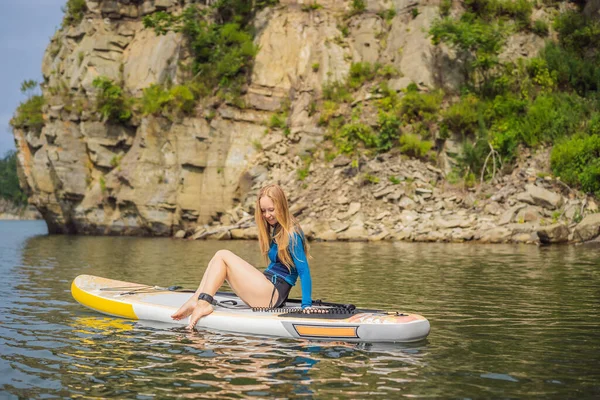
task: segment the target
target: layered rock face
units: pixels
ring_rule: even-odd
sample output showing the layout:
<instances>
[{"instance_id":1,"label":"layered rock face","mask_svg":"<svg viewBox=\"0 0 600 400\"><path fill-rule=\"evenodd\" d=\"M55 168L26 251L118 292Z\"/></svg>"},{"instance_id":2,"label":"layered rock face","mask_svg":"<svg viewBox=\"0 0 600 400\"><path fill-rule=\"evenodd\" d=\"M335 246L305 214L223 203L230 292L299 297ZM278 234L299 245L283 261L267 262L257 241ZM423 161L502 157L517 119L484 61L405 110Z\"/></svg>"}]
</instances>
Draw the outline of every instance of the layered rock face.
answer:
<instances>
[{"instance_id":1,"label":"layered rock face","mask_svg":"<svg viewBox=\"0 0 600 400\"><path fill-rule=\"evenodd\" d=\"M42 132L15 130L22 176L30 194L30 201L42 212L51 232L60 233L169 235L176 229L186 229L218 219L221 214L243 198L252 178L247 172L265 130L265 123L285 98L291 100L289 126L297 144L293 152L300 152L322 140L323 133L314 116L309 116L309 102L318 96L324 82L344 79L352 62L380 62L395 65L405 76L389 83L399 89L413 81L425 86L452 84L453 74L440 74L435 52L423 30L436 15L437 5L419 4L419 14L414 18L409 11L418 5L415 1L368 2L367 11L351 19L348 36L343 39L337 26L340 16L349 10L349 1L320 1L321 9L309 12L302 11L302 2L282 1L278 6L263 10L256 18L256 42L260 47L244 100L246 107L241 109L225 104L215 104L210 112L199 107L195 116L175 121L154 117L137 117L124 126L104 122L92 109L96 93L92 83L97 76L104 76L121 83L130 94L137 96L152 83L181 82L186 73L183 67L189 60L183 37L175 32L157 37L154 31L143 27L141 17L159 10L178 12L190 2L171 0L88 0L86 13L80 25L59 30L52 39L43 60L44 94L48 103ZM387 24L377 13L391 8L397 12L392 22Z\"/></svg>"},{"instance_id":2,"label":"layered rock face","mask_svg":"<svg viewBox=\"0 0 600 400\"><path fill-rule=\"evenodd\" d=\"M444 165L437 167L392 153L352 161L343 155L330 162L320 159L308 164L301 156L310 150L319 149L325 134L313 105L321 99L323 84L345 80L353 63L366 62L392 66L401 74L386 83L400 94L412 82L424 91L442 86L449 93L462 83L461 66L453 60L452 53L430 43L426 31L438 14L438 4L411 0L366 1L366 11L348 17L352 2L339 0L303 1L282 0L278 6L263 9L254 20L258 51L249 81L236 105L217 99L202 99L192 115L180 118L135 115L127 124L106 123L94 106L97 93L91 82L101 75L119 83L131 96L140 97L143 90L153 84L182 83L189 79L190 56L183 36L173 32L160 36L143 27L142 17L160 10L177 13L191 3L203 3L189 0L88 0L86 14L79 25L59 30L52 39L43 61L45 111L42 131L15 129L21 180L52 233L132 235L153 235L201 238L257 238L252 216L257 189L267 181L282 184L308 237L323 240L373 240L462 241L548 243L591 240L600 233L598 218L584 215L598 211L596 203L556 181L538 177L548 172L548 150L524 160L511 174L497 178L477 190L461 190L444 183ZM533 34L521 33L510 37L502 57L508 59L534 54L544 41ZM287 131L268 131L269 120L285 106ZM355 93L352 105L368 106L376 98L363 87ZM596 0L587 7L590 14L597 13ZM449 153L453 152L451 141L445 142ZM445 160L443 147L437 159Z\"/></svg>"}]
</instances>

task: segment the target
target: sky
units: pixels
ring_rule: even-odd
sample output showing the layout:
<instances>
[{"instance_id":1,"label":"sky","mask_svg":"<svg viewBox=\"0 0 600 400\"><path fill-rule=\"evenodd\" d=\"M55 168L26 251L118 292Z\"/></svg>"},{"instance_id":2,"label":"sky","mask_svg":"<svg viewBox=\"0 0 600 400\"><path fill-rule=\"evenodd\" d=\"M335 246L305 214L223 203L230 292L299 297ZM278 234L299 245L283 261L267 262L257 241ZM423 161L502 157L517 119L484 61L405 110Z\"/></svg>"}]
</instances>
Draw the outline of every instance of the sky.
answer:
<instances>
[{"instance_id":1,"label":"sky","mask_svg":"<svg viewBox=\"0 0 600 400\"><path fill-rule=\"evenodd\" d=\"M61 9L68 0L0 0L0 60L0 157L4 156L7 151L15 149L14 140L9 122L18 106L27 97L20 92L21 83L25 80L31 79L42 82L41 68L43 55L54 33L60 26L63 15Z\"/></svg>"}]
</instances>

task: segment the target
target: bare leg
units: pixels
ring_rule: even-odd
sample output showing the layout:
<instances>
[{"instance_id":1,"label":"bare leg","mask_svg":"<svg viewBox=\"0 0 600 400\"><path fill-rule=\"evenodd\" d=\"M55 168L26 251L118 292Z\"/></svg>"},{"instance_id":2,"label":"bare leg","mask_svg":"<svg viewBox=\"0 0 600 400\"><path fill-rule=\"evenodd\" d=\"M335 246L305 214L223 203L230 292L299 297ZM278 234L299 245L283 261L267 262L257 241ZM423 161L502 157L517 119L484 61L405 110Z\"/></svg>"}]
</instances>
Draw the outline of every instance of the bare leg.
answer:
<instances>
[{"instance_id":1,"label":"bare leg","mask_svg":"<svg viewBox=\"0 0 600 400\"><path fill-rule=\"evenodd\" d=\"M206 282L207 276L211 274L211 270L215 263L217 256L216 254L210 261L203 275L203 277L199 286L195 293L173 314L172 313L171 317L176 320L180 320L188 317L193 311L198 301L197 299L200 293L202 293Z\"/></svg>"},{"instance_id":2,"label":"bare leg","mask_svg":"<svg viewBox=\"0 0 600 400\"><path fill-rule=\"evenodd\" d=\"M209 264L197 291L171 318L176 319L182 319L192 314L188 328L193 327L201 317L207 315L213 311L212 306L204 301L197 301L197 296L201 293L214 295L226 279L234 291L244 302L255 307L264 307L269 305L273 291L273 285L266 279L262 273L244 260L227 250L219 250Z\"/></svg>"}]
</instances>

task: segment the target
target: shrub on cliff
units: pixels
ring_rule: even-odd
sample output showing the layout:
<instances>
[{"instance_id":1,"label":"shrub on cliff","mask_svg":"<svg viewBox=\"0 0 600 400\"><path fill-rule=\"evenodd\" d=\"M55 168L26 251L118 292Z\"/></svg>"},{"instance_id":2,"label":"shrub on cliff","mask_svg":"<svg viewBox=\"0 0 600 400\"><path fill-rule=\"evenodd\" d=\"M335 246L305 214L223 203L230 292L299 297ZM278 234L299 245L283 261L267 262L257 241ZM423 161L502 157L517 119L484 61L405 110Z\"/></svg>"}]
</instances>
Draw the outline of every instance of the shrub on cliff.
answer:
<instances>
[{"instance_id":1,"label":"shrub on cliff","mask_svg":"<svg viewBox=\"0 0 600 400\"><path fill-rule=\"evenodd\" d=\"M472 14L466 12L459 20L448 17L434 21L429 32L434 44L447 43L466 58L464 73L467 80L476 91L485 92L488 88L490 83L496 74L497 68L500 64L499 55L505 42L507 31L503 23L487 21L476 17Z\"/></svg>"},{"instance_id":2,"label":"shrub on cliff","mask_svg":"<svg viewBox=\"0 0 600 400\"><path fill-rule=\"evenodd\" d=\"M527 0L465 0L464 4L468 14L473 14L485 21L491 22L498 19L507 20L513 20L516 24L518 28L525 28L529 26L531 16L533 9L533 4Z\"/></svg>"},{"instance_id":3,"label":"shrub on cliff","mask_svg":"<svg viewBox=\"0 0 600 400\"><path fill-rule=\"evenodd\" d=\"M11 127L29 129L36 131L40 131L44 125L44 121L43 117L42 108L45 103L44 97L41 95L34 95L19 105L15 115L10 121Z\"/></svg>"},{"instance_id":4,"label":"shrub on cliff","mask_svg":"<svg viewBox=\"0 0 600 400\"><path fill-rule=\"evenodd\" d=\"M600 197L600 134L578 134L557 144L553 149L551 155L551 166L554 174L559 177L566 183L580 188L588 193L592 193Z\"/></svg>"},{"instance_id":5,"label":"shrub on cliff","mask_svg":"<svg viewBox=\"0 0 600 400\"><path fill-rule=\"evenodd\" d=\"M460 98L458 102L452 105L441 113L443 119L440 128L440 133L443 138L448 138L450 132L462 133L465 136L475 136L479 129L479 122L481 115L481 110L480 101L478 97L470 93Z\"/></svg>"},{"instance_id":6,"label":"shrub on cliff","mask_svg":"<svg viewBox=\"0 0 600 400\"><path fill-rule=\"evenodd\" d=\"M66 4L62 9L65 14L62 24L64 28L65 27L70 25L73 26L78 25L83 19L85 13L88 9L85 0L68 0Z\"/></svg>"},{"instance_id":7,"label":"shrub on cliff","mask_svg":"<svg viewBox=\"0 0 600 400\"><path fill-rule=\"evenodd\" d=\"M108 78L103 76L100 76L93 80L93 86L98 89L96 100L96 104L97 110L105 120L117 123L121 122L126 122L130 120L132 116L132 100L126 95L121 87Z\"/></svg>"},{"instance_id":8,"label":"shrub on cliff","mask_svg":"<svg viewBox=\"0 0 600 400\"><path fill-rule=\"evenodd\" d=\"M253 42L252 28L248 24L257 7L253 7L251 2L231 0L220 0L209 8L201 9L194 6L187 7L181 15L177 16L161 11L144 17L143 21L145 28L153 28L157 34L164 34L169 31L182 32L188 40L194 58L192 68L193 77L198 80L208 89L217 88L217 93L223 96L228 92L238 93L246 80L257 52L258 48ZM273 3L271 1L262 1L260 7Z\"/></svg>"},{"instance_id":9,"label":"shrub on cliff","mask_svg":"<svg viewBox=\"0 0 600 400\"><path fill-rule=\"evenodd\" d=\"M420 136L415 134L406 133L401 136L399 140L400 148L401 152L410 156L418 158L425 158L428 154L434 143L426 140L422 140Z\"/></svg>"},{"instance_id":10,"label":"shrub on cliff","mask_svg":"<svg viewBox=\"0 0 600 400\"><path fill-rule=\"evenodd\" d=\"M404 97L400 101L398 113L404 121L409 123L421 121L426 122L432 122L437 119L437 113L439 112L444 93L437 91L429 93L423 93L409 88Z\"/></svg>"},{"instance_id":11,"label":"shrub on cliff","mask_svg":"<svg viewBox=\"0 0 600 400\"><path fill-rule=\"evenodd\" d=\"M434 43L445 43L458 50L457 54L466 66L467 84L463 89L460 99L442 112L440 131L442 139L453 134L469 137L459 161L458 172L479 175L487 159L495 160L498 167L515 159L519 146L535 147L541 144L561 143L554 154L554 168L562 173L570 183L584 188L584 182L591 182L597 179L597 167L590 163L590 170L583 171L576 165L579 158L587 158L580 152L581 138L570 140L571 135L580 134L582 127L588 125L591 113L600 111L598 96L600 85L600 22L587 17L580 11L569 11L556 17L554 26L559 38L558 43L549 42L536 58L500 62L499 56L504 46L504 36L512 31L510 18L515 18L518 28L535 29L530 26L531 6L520 0L505 2L494 0L466 0L464 4L466 12L458 18L443 17L433 24L430 33ZM586 190L596 192L595 188L588 185Z\"/></svg>"},{"instance_id":12,"label":"shrub on cliff","mask_svg":"<svg viewBox=\"0 0 600 400\"><path fill-rule=\"evenodd\" d=\"M569 90L573 89L583 96L596 93L600 90L600 43L600 20L590 18L576 11L570 11L557 17L554 26L559 36L559 44L549 43L540 54L546 61L550 70L556 74L558 84L562 90Z\"/></svg>"},{"instance_id":13,"label":"shrub on cliff","mask_svg":"<svg viewBox=\"0 0 600 400\"><path fill-rule=\"evenodd\" d=\"M383 111L380 111L378 117L378 125L377 150L384 152L389 150L396 145L401 133L400 129L401 123L400 119L392 113L387 113Z\"/></svg>"},{"instance_id":14,"label":"shrub on cliff","mask_svg":"<svg viewBox=\"0 0 600 400\"><path fill-rule=\"evenodd\" d=\"M353 153L356 149L358 145L362 145L367 148L374 148L377 144L377 137L370 126L356 122L352 122L342 126L340 130L333 136L333 140L340 152L348 154Z\"/></svg>"},{"instance_id":15,"label":"shrub on cliff","mask_svg":"<svg viewBox=\"0 0 600 400\"><path fill-rule=\"evenodd\" d=\"M171 119L180 115L192 113L196 100L193 92L188 86L182 85L178 85L170 88L166 88L155 84L143 90L143 95L141 101L142 107L142 111L145 115L154 114L154 115L161 114Z\"/></svg>"},{"instance_id":16,"label":"shrub on cliff","mask_svg":"<svg viewBox=\"0 0 600 400\"><path fill-rule=\"evenodd\" d=\"M21 83L21 92L27 95L28 99L21 103L18 107L14 116L10 121L10 125L14 128L30 129L38 132L42 129L44 122L42 108L45 103L44 97L35 93L38 83L33 80L27 80Z\"/></svg>"}]
</instances>

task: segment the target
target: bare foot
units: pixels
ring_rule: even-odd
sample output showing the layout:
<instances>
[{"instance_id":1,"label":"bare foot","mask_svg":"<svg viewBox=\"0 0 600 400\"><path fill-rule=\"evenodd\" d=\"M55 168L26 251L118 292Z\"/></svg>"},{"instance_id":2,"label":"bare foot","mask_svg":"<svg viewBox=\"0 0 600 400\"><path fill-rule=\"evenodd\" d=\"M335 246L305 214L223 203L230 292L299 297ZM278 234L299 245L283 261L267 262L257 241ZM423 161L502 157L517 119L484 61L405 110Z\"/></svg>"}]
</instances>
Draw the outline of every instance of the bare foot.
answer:
<instances>
[{"instance_id":1,"label":"bare foot","mask_svg":"<svg viewBox=\"0 0 600 400\"><path fill-rule=\"evenodd\" d=\"M197 303L197 301L195 295L194 295L179 308L175 313L171 315L171 318L175 320L180 320L186 318L190 315L191 315Z\"/></svg>"},{"instance_id":2,"label":"bare foot","mask_svg":"<svg viewBox=\"0 0 600 400\"><path fill-rule=\"evenodd\" d=\"M213 306L204 300L197 301L197 303L191 315L189 325L186 327L191 330L192 330L200 318L201 318L213 312Z\"/></svg>"}]
</instances>

